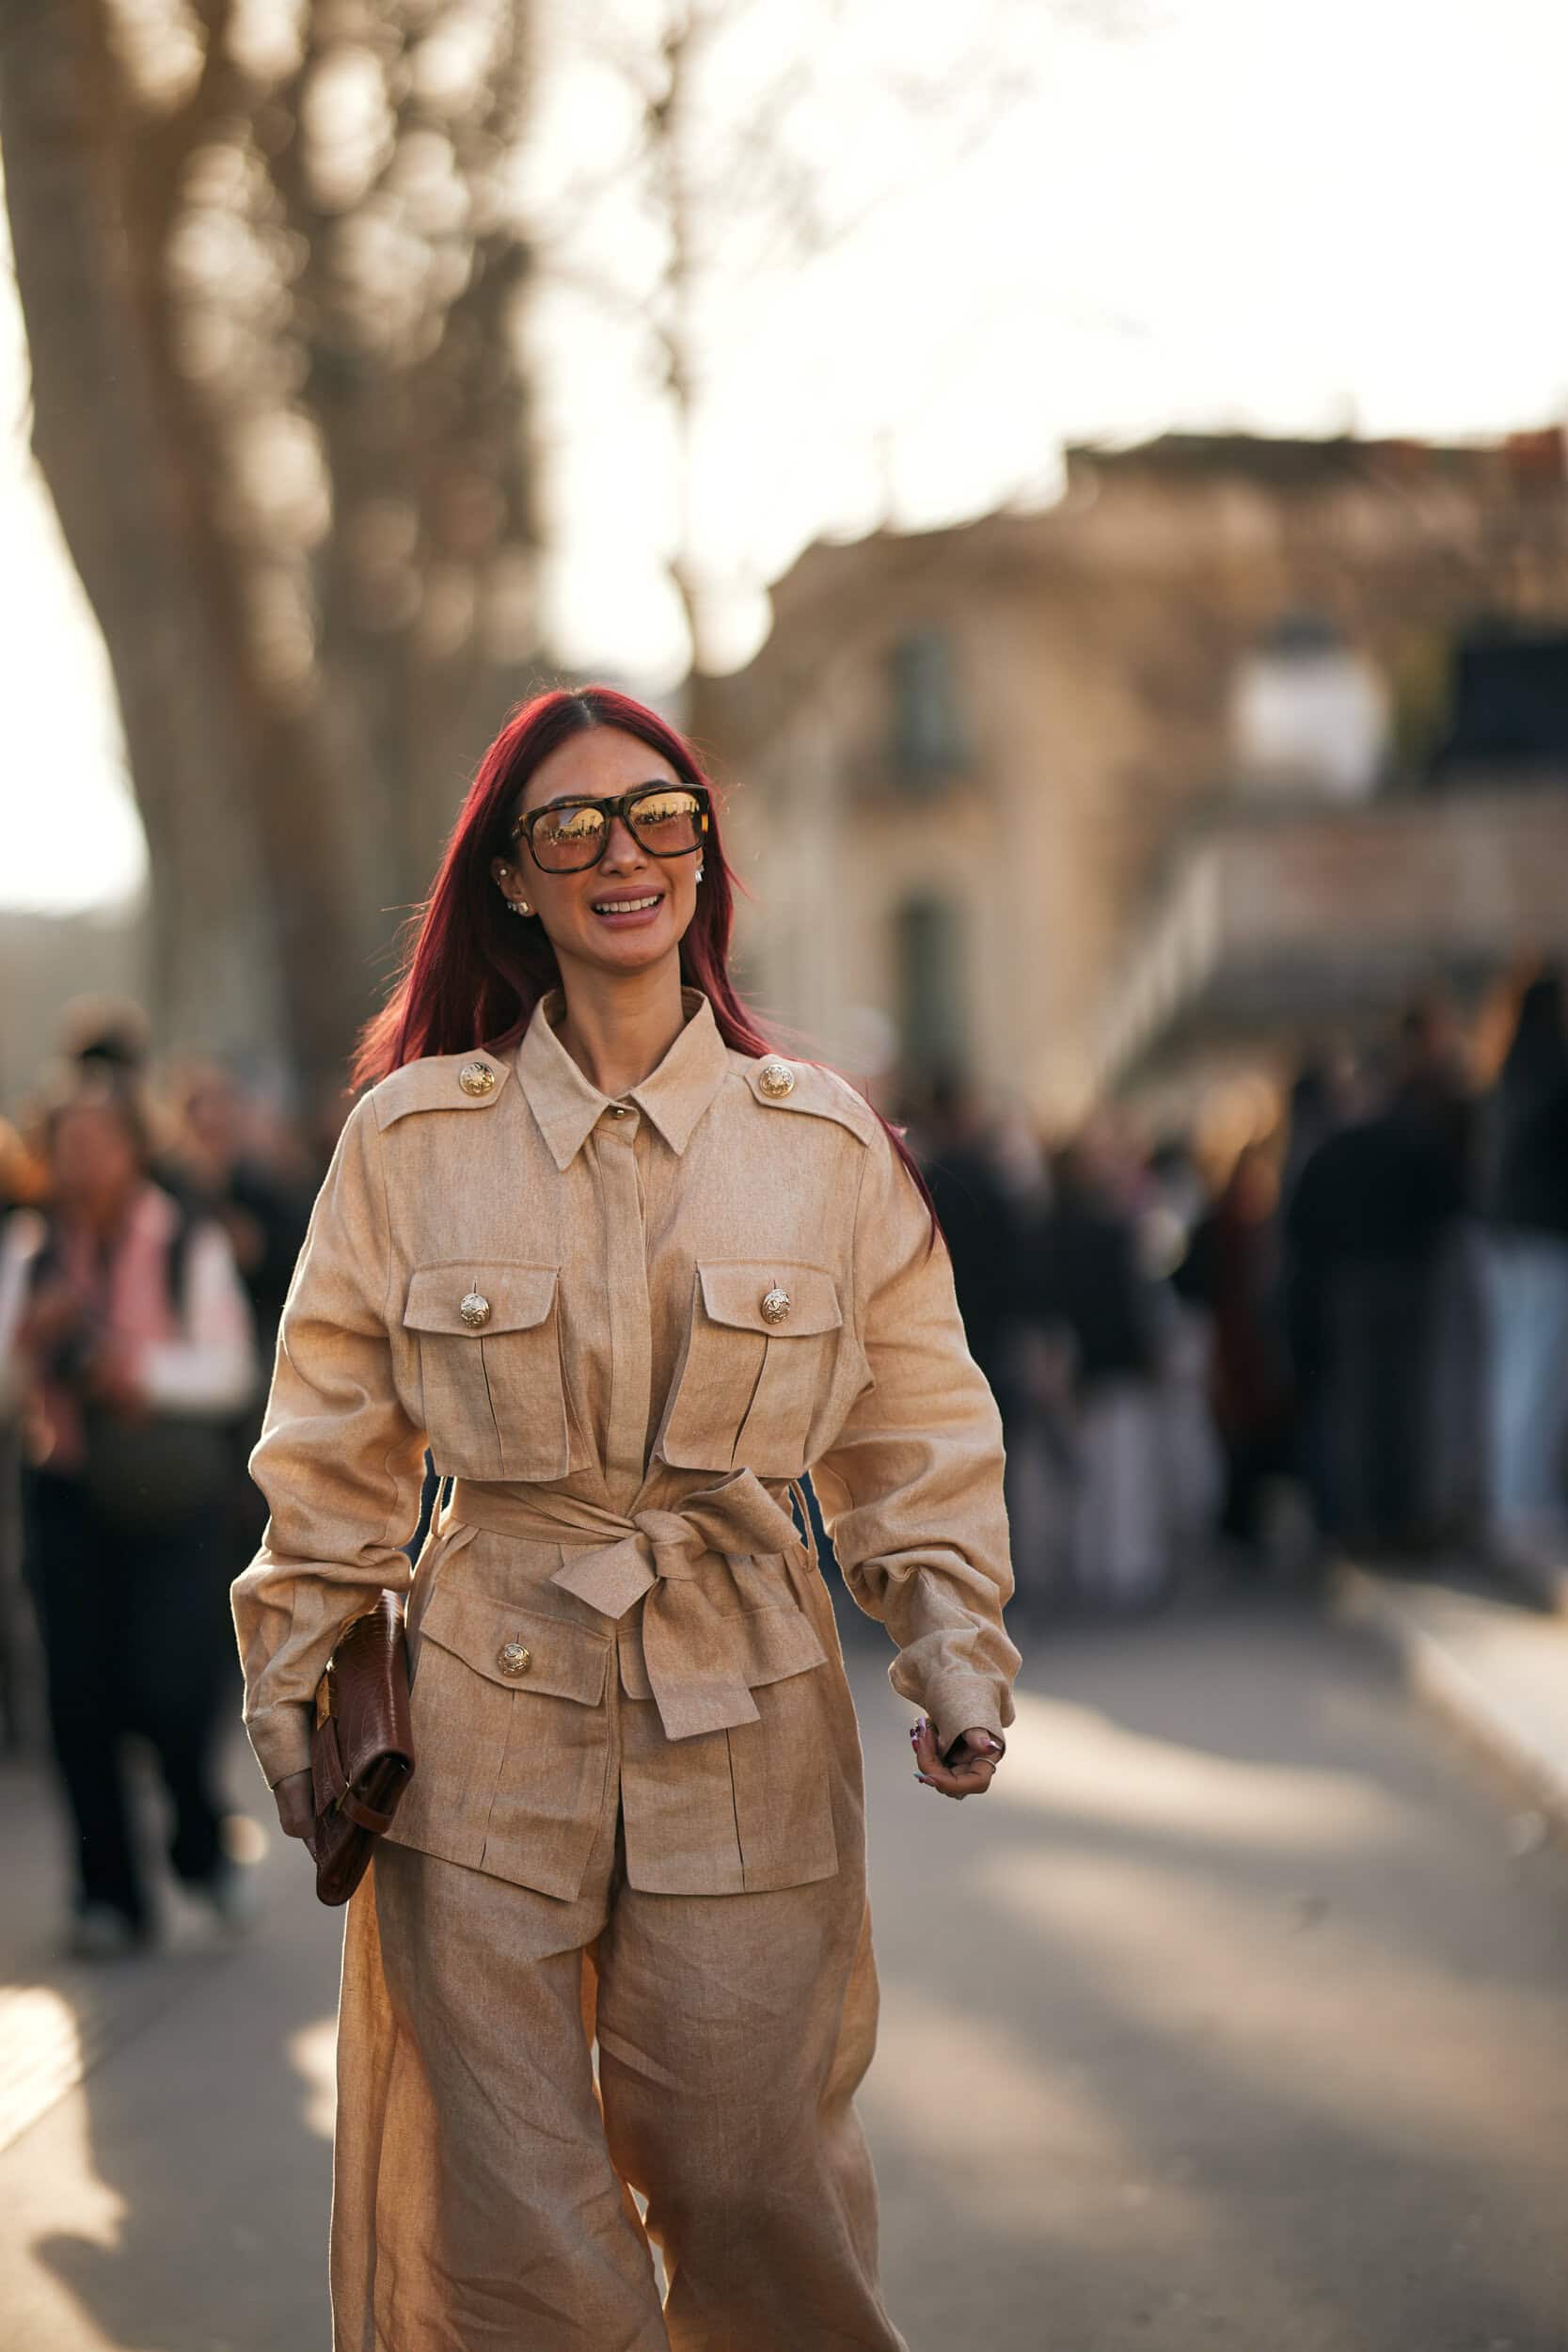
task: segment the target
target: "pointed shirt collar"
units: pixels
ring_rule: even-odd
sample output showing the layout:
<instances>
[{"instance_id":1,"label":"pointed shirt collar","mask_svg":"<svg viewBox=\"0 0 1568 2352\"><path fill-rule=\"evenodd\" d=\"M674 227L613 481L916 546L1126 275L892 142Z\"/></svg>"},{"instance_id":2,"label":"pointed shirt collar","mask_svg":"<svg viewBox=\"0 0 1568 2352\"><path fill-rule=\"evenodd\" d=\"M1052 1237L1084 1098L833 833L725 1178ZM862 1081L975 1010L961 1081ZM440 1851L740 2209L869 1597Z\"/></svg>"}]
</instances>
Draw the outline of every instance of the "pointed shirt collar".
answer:
<instances>
[{"instance_id":1,"label":"pointed shirt collar","mask_svg":"<svg viewBox=\"0 0 1568 2352\"><path fill-rule=\"evenodd\" d=\"M613 1099L628 1100L648 1117L670 1148L680 1155L729 1071L728 1054L705 994L687 987L681 993L688 1019L657 1069L623 1098L610 1098L594 1088L562 1046L556 1029L565 1009L561 990L547 992L535 1009L516 1054L516 1073L536 1121L559 1168L564 1171Z\"/></svg>"}]
</instances>

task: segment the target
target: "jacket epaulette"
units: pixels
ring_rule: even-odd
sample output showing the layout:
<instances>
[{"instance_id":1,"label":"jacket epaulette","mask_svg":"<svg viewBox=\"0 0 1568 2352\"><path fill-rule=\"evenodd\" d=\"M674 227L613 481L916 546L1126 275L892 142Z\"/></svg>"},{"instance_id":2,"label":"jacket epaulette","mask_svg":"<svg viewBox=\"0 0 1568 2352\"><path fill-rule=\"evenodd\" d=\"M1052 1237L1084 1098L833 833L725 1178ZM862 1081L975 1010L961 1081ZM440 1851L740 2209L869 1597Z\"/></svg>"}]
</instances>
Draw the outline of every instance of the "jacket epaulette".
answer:
<instances>
[{"instance_id":1,"label":"jacket epaulette","mask_svg":"<svg viewBox=\"0 0 1568 2352\"><path fill-rule=\"evenodd\" d=\"M483 1109L497 1101L513 1073L508 1059L482 1048L470 1052L422 1057L407 1063L380 1081L367 1096L381 1133L409 1113L431 1110L467 1111Z\"/></svg>"},{"instance_id":2,"label":"jacket epaulette","mask_svg":"<svg viewBox=\"0 0 1568 2352\"><path fill-rule=\"evenodd\" d=\"M835 1073L816 1063L791 1060L776 1054L744 1064L744 1074L755 1101L769 1110L796 1111L833 1120L849 1130L867 1147L874 1141L880 1122L865 1099Z\"/></svg>"}]
</instances>

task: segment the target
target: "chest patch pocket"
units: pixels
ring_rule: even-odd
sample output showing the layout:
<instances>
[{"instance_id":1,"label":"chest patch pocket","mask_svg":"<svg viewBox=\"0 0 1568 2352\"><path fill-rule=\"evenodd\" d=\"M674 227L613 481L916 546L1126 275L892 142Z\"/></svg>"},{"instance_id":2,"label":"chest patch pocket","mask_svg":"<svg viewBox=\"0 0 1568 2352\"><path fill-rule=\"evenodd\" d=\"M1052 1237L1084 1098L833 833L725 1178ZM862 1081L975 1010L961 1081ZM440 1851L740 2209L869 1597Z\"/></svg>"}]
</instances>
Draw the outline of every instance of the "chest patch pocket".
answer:
<instances>
[{"instance_id":1,"label":"chest patch pocket","mask_svg":"<svg viewBox=\"0 0 1568 2352\"><path fill-rule=\"evenodd\" d=\"M749 1468L760 1476L788 1478L804 1471L809 1426L830 1389L844 1321L832 1275L816 1266L769 1261L700 1261L688 1340L656 1451L671 1466L710 1469Z\"/></svg>"},{"instance_id":2,"label":"chest patch pocket","mask_svg":"<svg viewBox=\"0 0 1568 2352\"><path fill-rule=\"evenodd\" d=\"M411 1273L403 1320L418 1345L426 1429L437 1470L483 1480L546 1481L563 1478L588 1459L570 1417L561 1343L557 1268L518 1263L456 1261L417 1267Z\"/></svg>"}]
</instances>

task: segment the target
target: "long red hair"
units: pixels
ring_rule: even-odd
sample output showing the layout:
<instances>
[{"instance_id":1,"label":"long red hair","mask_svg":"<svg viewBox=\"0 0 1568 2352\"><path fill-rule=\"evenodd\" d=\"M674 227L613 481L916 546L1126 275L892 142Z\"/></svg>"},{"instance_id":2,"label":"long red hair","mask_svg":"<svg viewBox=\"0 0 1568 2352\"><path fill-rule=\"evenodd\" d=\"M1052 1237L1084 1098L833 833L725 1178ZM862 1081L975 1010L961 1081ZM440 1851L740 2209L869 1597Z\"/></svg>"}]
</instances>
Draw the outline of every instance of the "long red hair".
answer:
<instances>
[{"instance_id":1,"label":"long red hair","mask_svg":"<svg viewBox=\"0 0 1568 2352\"><path fill-rule=\"evenodd\" d=\"M385 1007L365 1025L351 1064L352 1084L363 1088L417 1057L486 1048L500 1051L522 1036L542 996L562 983L556 955L542 924L512 917L490 871L493 859L515 856L509 830L522 791L542 762L567 739L601 726L617 729L648 744L685 781L712 788L690 744L657 713L611 687L594 685L545 691L515 710L485 753L458 814L429 898L405 925L399 978ZM749 1057L763 1057L773 1048L730 980L728 961L734 916L735 877L723 855L716 804L703 850L704 882L680 947L681 981L706 995L724 1043ZM929 1209L928 1191L900 1135L889 1126L894 1146Z\"/></svg>"}]
</instances>

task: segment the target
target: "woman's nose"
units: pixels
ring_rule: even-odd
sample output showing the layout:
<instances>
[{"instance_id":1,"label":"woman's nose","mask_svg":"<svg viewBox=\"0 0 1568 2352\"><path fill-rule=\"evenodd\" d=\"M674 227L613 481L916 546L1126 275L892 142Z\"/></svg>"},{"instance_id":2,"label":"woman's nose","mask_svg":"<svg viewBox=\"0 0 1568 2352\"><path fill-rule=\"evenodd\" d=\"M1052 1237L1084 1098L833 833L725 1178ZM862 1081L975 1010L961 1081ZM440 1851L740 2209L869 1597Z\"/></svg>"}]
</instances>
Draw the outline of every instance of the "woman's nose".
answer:
<instances>
[{"instance_id":1,"label":"woman's nose","mask_svg":"<svg viewBox=\"0 0 1568 2352\"><path fill-rule=\"evenodd\" d=\"M599 865L618 866L642 862L643 853L635 834L622 817L618 816L610 820L610 834Z\"/></svg>"}]
</instances>

